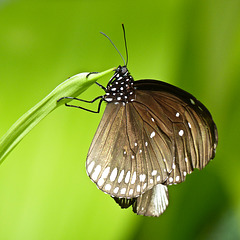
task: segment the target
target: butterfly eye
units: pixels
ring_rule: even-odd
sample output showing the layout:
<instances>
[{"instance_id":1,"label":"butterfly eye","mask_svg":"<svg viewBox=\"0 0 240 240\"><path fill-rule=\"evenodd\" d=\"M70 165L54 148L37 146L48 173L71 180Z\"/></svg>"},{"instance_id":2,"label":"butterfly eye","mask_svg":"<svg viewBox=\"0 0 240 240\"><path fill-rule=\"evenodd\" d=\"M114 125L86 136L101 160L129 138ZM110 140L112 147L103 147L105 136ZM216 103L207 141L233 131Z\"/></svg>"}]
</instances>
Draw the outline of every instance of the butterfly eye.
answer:
<instances>
[{"instance_id":1,"label":"butterfly eye","mask_svg":"<svg viewBox=\"0 0 240 240\"><path fill-rule=\"evenodd\" d=\"M124 67L121 67L121 75L123 75L129 71L127 70L126 66L122 66Z\"/></svg>"}]
</instances>

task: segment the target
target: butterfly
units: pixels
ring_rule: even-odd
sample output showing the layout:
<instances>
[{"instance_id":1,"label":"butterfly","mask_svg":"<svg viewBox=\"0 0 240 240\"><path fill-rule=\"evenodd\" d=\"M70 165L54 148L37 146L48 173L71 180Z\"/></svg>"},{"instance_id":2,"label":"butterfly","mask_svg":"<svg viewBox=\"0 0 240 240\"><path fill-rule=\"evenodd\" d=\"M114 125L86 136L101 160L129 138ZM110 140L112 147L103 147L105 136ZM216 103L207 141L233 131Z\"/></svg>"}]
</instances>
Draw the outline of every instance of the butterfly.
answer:
<instances>
[{"instance_id":1,"label":"butterfly","mask_svg":"<svg viewBox=\"0 0 240 240\"><path fill-rule=\"evenodd\" d=\"M132 207L135 214L147 216L160 216L166 209L169 203L168 194L168 185L179 184L185 180L187 174L191 174L195 168L202 169L214 158L218 141L218 135L216 126L208 109L191 94L175 86L161 81L148 79L135 81L125 65L118 67L106 87L101 86L106 93L90 102L100 99L98 113L102 102L107 102L105 110L88 152L86 163L87 174L100 190L108 194L123 208Z\"/></svg>"}]
</instances>

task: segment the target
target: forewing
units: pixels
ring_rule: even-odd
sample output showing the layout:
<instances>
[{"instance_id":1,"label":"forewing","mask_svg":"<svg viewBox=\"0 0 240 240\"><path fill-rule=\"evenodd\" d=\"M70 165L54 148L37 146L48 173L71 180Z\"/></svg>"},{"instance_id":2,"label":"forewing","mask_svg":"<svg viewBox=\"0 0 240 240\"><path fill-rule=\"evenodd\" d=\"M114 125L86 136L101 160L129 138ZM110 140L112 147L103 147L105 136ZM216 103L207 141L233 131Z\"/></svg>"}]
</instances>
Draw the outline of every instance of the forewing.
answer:
<instances>
[{"instance_id":1,"label":"forewing","mask_svg":"<svg viewBox=\"0 0 240 240\"><path fill-rule=\"evenodd\" d=\"M148 80L149 81L143 80L135 82L135 84L137 91L135 104L136 108L140 105L146 108L151 115L158 123L160 134L168 137L170 143L169 148L172 149L172 155L165 159L168 164L172 164L169 177L168 178L166 184L180 183L185 180L186 174L192 172L194 168L203 169L210 160L214 158L218 139L216 126L212 119L211 115L203 104L190 94L174 86L160 81ZM160 143L158 148L162 148ZM152 104L148 104L150 100Z\"/></svg>"}]
</instances>

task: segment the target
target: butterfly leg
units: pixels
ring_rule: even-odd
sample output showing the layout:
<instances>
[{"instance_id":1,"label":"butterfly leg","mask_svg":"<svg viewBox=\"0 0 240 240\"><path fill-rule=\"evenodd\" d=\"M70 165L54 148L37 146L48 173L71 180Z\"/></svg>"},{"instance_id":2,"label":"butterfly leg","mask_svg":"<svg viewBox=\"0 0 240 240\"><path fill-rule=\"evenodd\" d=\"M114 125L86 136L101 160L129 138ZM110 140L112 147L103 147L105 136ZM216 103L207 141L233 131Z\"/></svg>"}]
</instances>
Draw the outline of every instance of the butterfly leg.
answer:
<instances>
[{"instance_id":1,"label":"butterfly leg","mask_svg":"<svg viewBox=\"0 0 240 240\"><path fill-rule=\"evenodd\" d=\"M106 91L106 88L97 82L94 82L105 91Z\"/></svg>"},{"instance_id":2,"label":"butterfly leg","mask_svg":"<svg viewBox=\"0 0 240 240\"><path fill-rule=\"evenodd\" d=\"M106 88L97 82L94 82L105 91L106 91ZM92 74L97 74L100 72L89 72L91 73L87 74L87 78Z\"/></svg>"},{"instance_id":3,"label":"butterfly leg","mask_svg":"<svg viewBox=\"0 0 240 240\"><path fill-rule=\"evenodd\" d=\"M76 100L88 103L93 103L97 100L100 99L98 106L98 110L96 111L91 110L89 109L74 105L70 105L66 103L65 102L65 106L69 107L73 107L81 109L94 113L99 113L100 111L101 104L103 100L103 96L99 96L94 99L90 101L77 98L73 97L63 97L57 100L57 102L62 101L60 100L67 99Z\"/></svg>"},{"instance_id":4,"label":"butterfly leg","mask_svg":"<svg viewBox=\"0 0 240 240\"><path fill-rule=\"evenodd\" d=\"M98 74L100 72L91 72L87 74L86 78L87 78L92 74Z\"/></svg>"}]
</instances>

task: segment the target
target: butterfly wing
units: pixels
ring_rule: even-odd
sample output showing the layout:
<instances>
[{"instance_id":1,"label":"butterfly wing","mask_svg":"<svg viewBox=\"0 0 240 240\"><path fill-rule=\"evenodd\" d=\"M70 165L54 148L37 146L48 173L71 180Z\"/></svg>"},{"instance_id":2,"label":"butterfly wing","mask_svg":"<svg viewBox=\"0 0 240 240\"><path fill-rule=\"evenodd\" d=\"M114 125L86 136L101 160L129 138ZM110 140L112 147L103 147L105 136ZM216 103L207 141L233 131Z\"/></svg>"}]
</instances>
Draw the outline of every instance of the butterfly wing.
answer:
<instances>
[{"instance_id":1,"label":"butterfly wing","mask_svg":"<svg viewBox=\"0 0 240 240\"><path fill-rule=\"evenodd\" d=\"M201 169L206 166L209 161L214 158L218 140L217 129L211 115L205 106L193 96L185 91L172 85L160 81L152 80L141 80L135 82L134 85L137 91L135 103L137 109L139 105L143 105L157 121L162 122L158 126L162 135L167 135L170 139L171 144L170 145L173 150L172 159L165 159L171 163L172 163L171 171L166 183L167 184L179 183L185 180L186 174L192 172L194 168ZM149 104L149 99L151 99L151 104Z\"/></svg>"},{"instance_id":2,"label":"butterfly wing","mask_svg":"<svg viewBox=\"0 0 240 240\"><path fill-rule=\"evenodd\" d=\"M89 150L86 165L87 173L94 183L95 182L99 189L114 197L121 198L135 198L154 187L157 183L162 183L166 181L171 170L172 162L164 159L172 159L172 153L171 144L167 136L162 136L156 123L150 118L145 122L141 115L145 113L145 109L139 104L138 112L132 103L126 104L121 102L117 104L113 103L108 103L104 113ZM160 143L161 147L157 147Z\"/></svg>"},{"instance_id":3,"label":"butterfly wing","mask_svg":"<svg viewBox=\"0 0 240 240\"><path fill-rule=\"evenodd\" d=\"M165 211L169 203L168 196L168 189L166 185L158 184L137 198L130 199L124 198L118 198L114 197L114 199L121 207L122 208L127 208L132 205L133 212L134 212L139 215L158 217Z\"/></svg>"},{"instance_id":4,"label":"butterfly wing","mask_svg":"<svg viewBox=\"0 0 240 240\"><path fill-rule=\"evenodd\" d=\"M127 103L123 102L114 102L108 103L97 131L95 135L89 150L86 164L87 172L92 181L97 184L98 188L116 198L136 198L160 183L167 184L179 183L185 180L186 174L192 172L195 167L201 169L214 157L218 139L216 127L208 110L194 97L190 94L178 88L164 82L152 80L142 80L134 82L135 93L135 100Z\"/></svg>"},{"instance_id":5,"label":"butterfly wing","mask_svg":"<svg viewBox=\"0 0 240 240\"><path fill-rule=\"evenodd\" d=\"M167 186L160 184L158 184L155 186L150 190L146 192L135 200L133 204L133 212L134 212L139 215L158 217L165 211L169 203L168 196L168 190Z\"/></svg>"}]
</instances>

